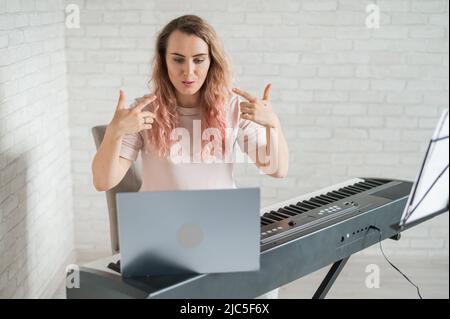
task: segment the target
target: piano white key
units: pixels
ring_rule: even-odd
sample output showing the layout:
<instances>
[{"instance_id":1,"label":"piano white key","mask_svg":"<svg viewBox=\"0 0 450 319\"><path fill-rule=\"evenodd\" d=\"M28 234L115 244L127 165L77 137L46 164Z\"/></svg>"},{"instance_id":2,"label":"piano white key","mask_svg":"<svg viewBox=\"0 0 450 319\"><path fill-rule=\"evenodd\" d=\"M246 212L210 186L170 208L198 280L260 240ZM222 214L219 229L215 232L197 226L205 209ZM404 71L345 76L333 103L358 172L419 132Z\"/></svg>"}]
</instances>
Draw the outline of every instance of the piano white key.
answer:
<instances>
[{"instance_id":1,"label":"piano white key","mask_svg":"<svg viewBox=\"0 0 450 319\"><path fill-rule=\"evenodd\" d=\"M316 191L303 195L278 203L265 207L260 210L260 215L262 215L273 210L276 211L280 208L294 204L294 205L301 201L308 200L313 197L325 194L329 192L334 191L347 186L353 185L359 182L364 182L364 180L359 178L354 178L341 183L336 184Z\"/></svg>"}]
</instances>

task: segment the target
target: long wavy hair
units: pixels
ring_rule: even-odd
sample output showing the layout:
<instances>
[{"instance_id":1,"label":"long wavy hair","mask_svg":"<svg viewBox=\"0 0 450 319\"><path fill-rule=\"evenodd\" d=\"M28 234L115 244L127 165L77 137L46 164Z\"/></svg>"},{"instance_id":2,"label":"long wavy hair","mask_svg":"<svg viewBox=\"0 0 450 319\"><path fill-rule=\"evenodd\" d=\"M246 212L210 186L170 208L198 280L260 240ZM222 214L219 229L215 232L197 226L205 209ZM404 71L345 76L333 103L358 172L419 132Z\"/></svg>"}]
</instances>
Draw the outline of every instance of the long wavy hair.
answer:
<instances>
[{"instance_id":1,"label":"long wavy hair","mask_svg":"<svg viewBox=\"0 0 450 319\"><path fill-rule=\"evenodd\" d=\"M175 88L171 82L168 73L166 58L169 37L176 30L189 35L194 35L205 41L209 48L210 66L204 83L200 90L200 104L202 108L203 117L201 122L202 132L208 128L217 128L221 133L222 154L225 154L225 145L224 141L226 125L226 107L231 96L232 74L229 62L222 44L213 28L203 19L194 15L184 15L173 20L164 27L157 37L155 49L155 54L152 65L152 76L149 82L149 87L153 87L153 93L157 98L154 102L156 106L156 118L152 129L147 131L150 142L155 146L160 157L164 157L169 153L172 143L170 135L173 129L178 126L178 114L176 110L177 104ZM204 146L208 141L202 141L202 151Z\"/></svg>"}]
</instances>

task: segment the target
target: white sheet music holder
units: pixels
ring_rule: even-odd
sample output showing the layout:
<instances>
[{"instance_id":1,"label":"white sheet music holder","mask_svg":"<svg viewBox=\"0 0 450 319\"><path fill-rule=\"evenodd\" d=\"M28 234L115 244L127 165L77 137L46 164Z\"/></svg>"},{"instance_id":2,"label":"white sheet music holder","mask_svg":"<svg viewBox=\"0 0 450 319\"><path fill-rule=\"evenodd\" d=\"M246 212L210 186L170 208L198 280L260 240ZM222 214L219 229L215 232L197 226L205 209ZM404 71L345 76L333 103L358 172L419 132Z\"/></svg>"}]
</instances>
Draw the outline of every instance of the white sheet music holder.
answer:
<instances>
[{"instance_id":1,"label":"white sheet music holder","mask_svg":"<svg viewBox=\"0 0 450 319\"><path fill-rule=\"evenodd\" d=\"M414 182L410 196L399 224L399 228L403 229L411 227L449 210L449 109L443 112L432 138L429 143L427 151L417 176Z\"/></svg>"}]
</instances>

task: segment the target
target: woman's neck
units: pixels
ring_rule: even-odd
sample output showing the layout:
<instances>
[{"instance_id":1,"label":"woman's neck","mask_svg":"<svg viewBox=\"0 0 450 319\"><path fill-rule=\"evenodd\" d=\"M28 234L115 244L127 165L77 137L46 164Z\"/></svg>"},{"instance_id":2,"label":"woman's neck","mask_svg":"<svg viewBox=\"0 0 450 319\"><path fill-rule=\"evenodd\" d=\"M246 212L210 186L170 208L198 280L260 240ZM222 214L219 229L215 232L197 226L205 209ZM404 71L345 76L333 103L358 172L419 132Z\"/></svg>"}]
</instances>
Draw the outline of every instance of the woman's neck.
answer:
<instances>
[{"instance_id":1,"label":"woman's neck","mask_svg":"<svg viewBox=\"0 0 450 319\"><path fill-rule=\"evenodd\" d=\"M182 107L191 108L197 107L199 106L200 94L199 92L193 95L185 95L179 94L177 91L177 104Z\"/></svg>"}]
</instances>

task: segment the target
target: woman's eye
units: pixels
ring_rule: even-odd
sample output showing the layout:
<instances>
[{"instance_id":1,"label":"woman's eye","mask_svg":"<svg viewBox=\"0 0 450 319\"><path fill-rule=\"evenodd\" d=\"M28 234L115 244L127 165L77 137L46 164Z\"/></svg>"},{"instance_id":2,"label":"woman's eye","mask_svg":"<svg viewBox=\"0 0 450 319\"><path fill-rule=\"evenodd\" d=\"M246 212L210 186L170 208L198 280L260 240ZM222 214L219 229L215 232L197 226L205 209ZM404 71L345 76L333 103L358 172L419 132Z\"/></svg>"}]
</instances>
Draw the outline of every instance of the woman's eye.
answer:
<instances>
[{"instance_id":1,"label":"woman's eye","mask_svg":"<svg viewBox=\"0 0 450 319\"><path fill-rule=\"evenodd\" d=\"M194 63L199 64L204 62L204 59L196 59L195 58ZM183 63L184 63L184 59L174 59L175 62L180 64Z\"/></svg>"}]
</instances>

